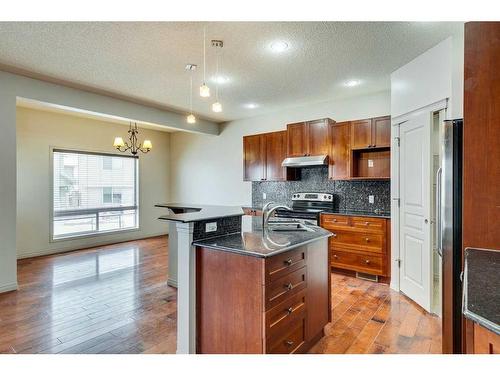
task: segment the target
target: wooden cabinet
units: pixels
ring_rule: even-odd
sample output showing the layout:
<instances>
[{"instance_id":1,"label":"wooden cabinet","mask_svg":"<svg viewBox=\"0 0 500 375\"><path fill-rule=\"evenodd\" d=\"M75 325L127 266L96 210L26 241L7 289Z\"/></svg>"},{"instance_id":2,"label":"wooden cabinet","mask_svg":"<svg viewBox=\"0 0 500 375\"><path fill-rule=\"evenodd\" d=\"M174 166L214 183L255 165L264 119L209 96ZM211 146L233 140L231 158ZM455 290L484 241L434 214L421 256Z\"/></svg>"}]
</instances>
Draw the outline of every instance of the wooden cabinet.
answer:
<instances>
[{"instance_id":1,"label":"wooden cabinet","mask_svg":"<svg viewBox=\"0 0 500 375\"><path fill-rule=\"evenodd\" d=\"M330 271L328 265L328 251L325 243L326 239L267 258L262 258L203 248L197 248L197 353L303 353L313 346L324 334L323 329L330 319Z\"/></svg>"},{"instance_id":2,"label":"wooden cabinet","mask_svg":"<svg viewBox=\"0 0 500 375\"><path fill-rule=\"evenodd\" d=\"M330 124L336 123L332 120L327 118L318 120L289 124L287 126L287 156L291 157L329 155L330 145L328 134Z\"/></svg>"},{"instance_id":3,"label":"wooden cabinet","mask_svg":"<svg viewBox=\"0 0 500 375\"><path fill-rule=\"evenodd\" d=\"M339 123L330 124L330 129L329 136L331 145L329 155L329 179L342 180L350 178L350 144L351 122L343 122Z\"/></svg>"},{"instance_id":4,"label":"wooden cabinet","mask_svg":"<svg viewBox=\"0 0 500 375\"><path fill-rule=\"evenodd\" d=\"M483 327L477 323L467 319L466 322L467 329L470 330L469 334L467 336L467 354L500 354L500 336L493 332Z\"/></svg>"},{"instance_id":5,"label":"wooden cabinet","mask_svg":"<svg viewBox=\"0 0 500 375\"><path fill-rule=\"evenodd\" d=\"M386 277L390 276L390 269L389 265L390 255L390 220L383 218L363 217L327 214L321 214L320 223L322 227L331 231L334 235L329 240L330 263L332 267L366 273Z\"/></svg>"},{"instance_id":6,"label":"wooden cabinet","mask_svg":"<svg viewBox=\"0 0 500 375\"><path fill-rule=\"evenodd\" d=\"M382 117L352 121L351 130L351 149L357 149L380 148L390 147L390 139L391 127L390 116L384 116Z\"/></svg>"},{"instance_id":7,"label":"wooden cabinet","mask_svg":"<svg viewBox=\"0 0 500 375\"><path fill-rule=\"evenodd\" d=\"M244 174L243 179L246 181L279 181L296 179L296 170L290 168L286 168L281 166L282 161L286 158L287 146L287 131L278 131L269 133L247 136L243 137L243 166Z\"/></svg>"}]
</instances>

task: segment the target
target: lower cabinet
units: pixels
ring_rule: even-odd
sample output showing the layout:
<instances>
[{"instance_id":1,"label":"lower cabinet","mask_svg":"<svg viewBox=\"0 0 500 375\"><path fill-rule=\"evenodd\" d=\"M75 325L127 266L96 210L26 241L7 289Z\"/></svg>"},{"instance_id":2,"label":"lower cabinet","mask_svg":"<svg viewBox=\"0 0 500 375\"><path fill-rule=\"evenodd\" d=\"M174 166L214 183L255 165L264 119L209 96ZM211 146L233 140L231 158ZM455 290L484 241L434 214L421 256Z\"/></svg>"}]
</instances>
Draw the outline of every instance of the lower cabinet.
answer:
<instances>
[{"instance_id":1,"label":"lower cabinet","mask_svg":"<svg viewBox=\"0 0 500 375\"><path fill-rule=\"evenodd\" d=\"M483 327L477 323L467 320L467 329L470 330L467 340L467 354L500 354L500 335ZM473 342L471 344L469 340Z\"/></svg>"},{"instance_id":2,"label":"lower cabinet","mask_svg":"<svg viewBox=\"0 0 500 375\"><path fill-rule=\"evenodd\" d=\"M260 258L205 248L197 248L197 353L268 353L272 354L303 353L310 349L324 334L322 329L330 320L331 303L330 282L327 247L323 238L319 247L314 243L267 258Z\"/></svg>"},{"instance_id":3,"label":"lower cabinet","mask_svg":"<svg viewBox=\"0 0 500 375\"><path fill-rule=\"evenodd\" d=\"M329 246L330 264L332 267L386 277L390 277L390 220L383 218L364 217L340 215L328 214L321 214L320 226L332 232L333 236L329 238Z\"/></svg>"}]
</instances>

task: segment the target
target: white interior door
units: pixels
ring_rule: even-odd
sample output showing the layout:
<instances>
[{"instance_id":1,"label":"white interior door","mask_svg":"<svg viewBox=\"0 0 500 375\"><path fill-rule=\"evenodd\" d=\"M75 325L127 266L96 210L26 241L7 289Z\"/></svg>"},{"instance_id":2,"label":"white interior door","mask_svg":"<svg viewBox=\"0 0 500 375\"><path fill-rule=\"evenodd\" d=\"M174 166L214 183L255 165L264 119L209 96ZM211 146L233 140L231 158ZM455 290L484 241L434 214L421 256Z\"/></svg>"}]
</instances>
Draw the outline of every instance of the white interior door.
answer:
<instances>
[{"instance_id":1,"label":"white interior door","mask_svg":"<svg viewBox=\"0 0 500 375\"><path fill-rule=\"evenodd\" d=\"M431 148L432 118L430 112L423 112L413 115L405 122L400 125L400 236L400 290L406 295L428 311L431 309L432 284L431 279L432 275L431 260L432 255L431 240L431 191L432 187L431 178Z\"/></svg>"}]
</instances>

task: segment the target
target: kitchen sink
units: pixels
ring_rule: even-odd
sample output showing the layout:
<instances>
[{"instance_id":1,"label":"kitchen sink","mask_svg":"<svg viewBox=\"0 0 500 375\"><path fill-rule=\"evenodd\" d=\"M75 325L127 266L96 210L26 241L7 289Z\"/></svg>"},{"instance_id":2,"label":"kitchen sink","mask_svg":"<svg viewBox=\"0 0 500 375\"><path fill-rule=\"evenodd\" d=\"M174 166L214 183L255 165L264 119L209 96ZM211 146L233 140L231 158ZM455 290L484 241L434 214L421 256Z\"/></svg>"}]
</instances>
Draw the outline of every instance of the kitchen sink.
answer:
<instances>
[{"instance_id":1,"label":"kitchen sink","mask_svg":"<svg viewBox=\"0 0 500 375\"><path fill-rule=\"evenodd\" d=\"M273 221L268 223L268 229L272 231L281 231L285 232L300 231L314 231L310 228L309 228L301 223L296 222L284 221L283 222L277 221Z\"/></svg>"}]
</instances>

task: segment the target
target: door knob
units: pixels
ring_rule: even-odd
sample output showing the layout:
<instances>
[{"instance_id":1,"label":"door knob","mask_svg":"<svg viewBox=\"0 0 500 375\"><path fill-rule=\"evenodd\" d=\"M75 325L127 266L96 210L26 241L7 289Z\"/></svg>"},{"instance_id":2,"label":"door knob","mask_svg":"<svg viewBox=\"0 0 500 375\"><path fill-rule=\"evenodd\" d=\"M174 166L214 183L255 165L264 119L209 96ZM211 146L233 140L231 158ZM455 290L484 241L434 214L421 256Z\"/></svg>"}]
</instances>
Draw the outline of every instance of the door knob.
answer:
<instances>
[{"instance_id":1,"label":"door knob","mask_svg":"<svg viewBox=\"0 0 500 375\"><path fill-rule=\"evenodd\" d=\"M423 221L427 224L428 223L428 219L426 219Z\"/></svg>"}]
</instances>

